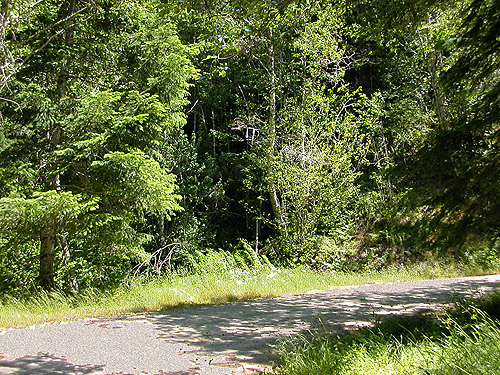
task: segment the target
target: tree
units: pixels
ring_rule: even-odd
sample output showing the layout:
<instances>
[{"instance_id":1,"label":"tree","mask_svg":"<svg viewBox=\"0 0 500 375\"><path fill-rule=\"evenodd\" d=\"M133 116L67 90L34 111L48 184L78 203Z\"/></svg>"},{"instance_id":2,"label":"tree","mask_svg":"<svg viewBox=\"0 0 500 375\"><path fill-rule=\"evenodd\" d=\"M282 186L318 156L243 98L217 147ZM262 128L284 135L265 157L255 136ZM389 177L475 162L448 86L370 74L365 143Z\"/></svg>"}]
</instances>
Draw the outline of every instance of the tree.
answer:
<instances>
[{"instance_id":1,"label":"tree","mask_svg":"<svg viewBox=\"0 0 500 375\"><path fill-rule=\"evenodd\" d=\"M499 47L500 1L480 1L472 1L463 8L461 25L456 30L453 38L443 41L443 45L450 55L452 63L441 73L441 79L447 89L448 96L454 99L456 105L462 107L451 115L449 128L437 130L432 143L421 152L418 159L421 164L437 158L443 161L429 176L439 188L429 203L436 207L440 207L433 219L448 244L457 243L462 244L475 236L490 238L498 237L499 207L498 197L500 193L497 182L500 177L500 170L498 162L499 148L498 113L500 109L500 72L497 62L500 56Z\"/></svg>"},{"instance_id":2,"label":"tree","mask_svg":"<svg viewBox=\"0 0 500 375\"><path fill-rule=\"evenodd\" d=\"M424 0L410 3L388 1L360 8L360 20L367 31L364 36L370 43L370 55L367 59L372 74L371 82L382 89L387 106L383 134L388 148L386 168L374 174L392 188L387 196L385 208L377 207L374 228L383 228L379 237L406 239L402 241L389 241L392 248L396 245L415 255L424 244L434 251L450 252L460 255L476 242L491 248L498 234L498 192L494 181L498 180L497 118L494 113L498 112L498 69L494 62L498 57L497 29L498 21L498 2L492 1L443 2Z\"/></svg>"},{"instance_id":3,"label":"tree","mask_svg":"<svg viewBox=\"0 0 500 375\"><path fill-rule=\"evenodd\" d=\"M366 120L359 119L361 108L370 108L369 100L342 80L344 75L353 62L347 43L349 28L346 9L333 2L298 5L288 2L247 3L218 1L197 5L210 14L210 28L206 27L206 57L202 62L207 84L208 96L198 97L193 106L195 113L193 120L207 118L206 114L223 112L206 124L214 130L206 136L214 138L208 149L213 156L228 157L230 147L234 155L229 163L235 162L231 168L221 165L220 175L225 176L226 170L238 169L245 183L235 192L226 188L224 192L229 195L227 201L242 202L248 214L252 215L255 223L255 249L259 249L261 221L273 228L282 245L292 241L298 254L282 254L283 259L289 256L305 259L297 249L309 242L306 237L331 233L340 220L333 219L353 196L358 167L362 164L365 137L363 127L375 119L370 114ZM202 132L195 135L200 144L205 139ZM319 163L307 163L306 159L316 157ZM250 240L248 224L245 236ZM221 104L213 102L214 98L220 98ZM225 141L217 148L216 141ZM329 219L321 220L330 211ZM222 180L224 188L231 185ZM202 21L188 23L200 25ZM193 129L202 129L197 124Z\"/></svg>"},{"instance_id":4,"label":"tree","mask_svg":"<svg viewBox=\"0 0 500 375\"><path fill-rule=\"evenodd\" d=\"M142 246L150 237L140 233L140 226L150 214L167 218L180 209L174 176L169 173L160 149L168 133L183 125L182 108L190 81L195 75L195 70L189 60L190 50L181 44L173 27L160 17L156 2L97 1L85 4L69 0L59 4L30 4L35 11L33 29L28 31L39 46L13 76L9 84L9 100L2 105L4 143L1 170L1 225L8 230L4 247L13 246L14 240L39 241L39 285L45 288L55 287L54 262L59 257L62 266L72 261L92 264L94 256L97 270L106 257L96 257L97 252L140 259L145 256ZM62 28L55 34L52 30L56 25Z\"/></svg>"}]
</instances>

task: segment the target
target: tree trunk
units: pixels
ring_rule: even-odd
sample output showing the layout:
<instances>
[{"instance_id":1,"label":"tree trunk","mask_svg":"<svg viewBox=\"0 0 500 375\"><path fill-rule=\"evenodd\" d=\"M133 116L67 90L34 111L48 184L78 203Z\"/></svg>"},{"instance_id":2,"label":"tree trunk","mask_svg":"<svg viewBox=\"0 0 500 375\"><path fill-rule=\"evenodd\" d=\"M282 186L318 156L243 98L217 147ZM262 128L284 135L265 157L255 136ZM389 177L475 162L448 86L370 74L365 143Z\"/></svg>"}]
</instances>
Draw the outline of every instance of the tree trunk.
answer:
<instances>
[{"instance_id":1,"label":"tree trunk","mask_svg":"<svg viewBox=\"0 0 500 375\"><path fill-rule=\"evenodd\" d=\"M48 224L42 229L40 237L40 255L39 259L40 263L39 276L38 278L39 286L45 289L51 289L55 286L54 277L55 246L58 221L57 220ZM63 99L66 95L67 89L67 84L69 77L68 60L65 56L57 78L57 88L59 95L59 100ZM49 143L50 149L54 150L59 144L63 136L63 129L58 123L56 125L47 129L47 139ZM74 33L73 20L66 21L65 39L64 42L65 46L69 48L73 46L73 37ZM62 12L62 20L69 17L75 13L76 7L76 0L70 0L60 7L66 7L66 12ZM59 173L57 173L52 181L48 181L49 188L53 188L60 194L62 190ZM65 256L70 257L70 252L68 247ZM67 240L63 239L64 243Z\"/></svg>"},{"instance_id":2,"label":"tree trunk","mask_svg":"<svg viewBox=\"0 0 500 375\"><path fill-rule=\"evenodd\" d=\"M53 289L55 284L54 279L54 258L55 240L56 242L55 233L55 224L46 226L42 231L40 237L40 247L39 266L39 270L38 283L41 288L48 290Z\"/></svg>"},{"instance_id":3,"label":"tree trunk","mask_svg":"<svg viewBox=\"0 0 500 375\"><path fill-rule=\"evenodd\" d=\"M4 43L5 43L5 39L6 31L5 29L8 21L8 13L10 4L10 0L2 0L0 4L0 41L2 49L6 49Z\"/></svg>"},{"instance_id":4,"label":"tree trunk","mask_svg":"<svg viewBox=\"0 0 500 375\"><path fill-rule=\"evenodd\" d=\"M76 0L70 0L68 3L68 8L67 13L65 18L71 18L66 22L70 24L65 28L65 45L68 49L73 46L74 34L73 19L72 21L71 16L75 13L76 7ZM65 97L67 89L67 84L69 77L69 73L68 64L69 62L67 58L65 58L61 67L59 73L57 81L57 86L59 93L59 100Z\"/></svg>"},{"instance_id":5,"label":"tree trunk","mask_svg":"<svg viewBox=\"0 0 500 375\"><path fill-rule=\"evenodd\" d=\"M438 119L439 125L442 130L449 130L449 124L447 118L445 103L439 83L439 72L443 67L442 59L442 55L441 51L436 51L431 55L430 60L430 68L432 91L433 89L436 112Z\"/></svg>"},{"instance_id":6,"label":"tree trunk","mask_svg":"<svg viewBox=\"0 0 500 375\"><path fill-rule=\"evenodd\" d=\"M285 221L284 223L282 208L279 199L278 194L274 180L272 177L273 171L272 169L276 150L276 114L277 110L276 97L276 79L275 52L272 28L269 31L269 69L268 67L270 78L269 107L269 145L267 159L267 176L268 174L267 183L271 205L275 218L277 221L279 230L286 232Z\"/></svg>"},{"instance_id":7,"label":"tree trunk","mask_svg":"<svg viewBox=\"0 0 500 375\"><path fill-rule=\"evenodd\" d=\"M1 0L0 17L0 53L1 65L0 72L1 76L0 87L0 91L6 86L8 79L9 75L8 66L11 64L12 56L6 45L5 41L6 33L6 29L8 22L8 15L10 0Z\"/></svg>"}]
</instances>

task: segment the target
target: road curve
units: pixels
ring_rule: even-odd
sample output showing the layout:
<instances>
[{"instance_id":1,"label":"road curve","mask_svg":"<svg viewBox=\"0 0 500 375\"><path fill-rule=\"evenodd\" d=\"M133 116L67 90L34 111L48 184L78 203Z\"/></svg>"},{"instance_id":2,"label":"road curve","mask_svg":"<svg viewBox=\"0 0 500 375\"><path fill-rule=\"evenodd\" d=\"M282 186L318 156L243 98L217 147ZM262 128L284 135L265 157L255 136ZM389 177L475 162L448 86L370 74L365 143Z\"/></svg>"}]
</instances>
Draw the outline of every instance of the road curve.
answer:
<instances>
[{"instance_id":1,"label":"road curve","mask_svg":"<svg viewBox=\"0 0 500 375\"><path fill-rule=\"evenodd\" d=\"M427 309L433 309L449 302L450 298L470 296L500 288L500 275L439 280L370 284L334 289L317 293L219 305L173 309L145 314L111 319L87 319L67 323L8 330L0 333L0 375L35 375L72 374L77 375L128 374L215 375L257 373L270 362L272 346L278 339L300 333L304 334L326 326L330 329L346 329L368 324L385 315L396 314L407 314Z\"/></svg>"}]
</instances>

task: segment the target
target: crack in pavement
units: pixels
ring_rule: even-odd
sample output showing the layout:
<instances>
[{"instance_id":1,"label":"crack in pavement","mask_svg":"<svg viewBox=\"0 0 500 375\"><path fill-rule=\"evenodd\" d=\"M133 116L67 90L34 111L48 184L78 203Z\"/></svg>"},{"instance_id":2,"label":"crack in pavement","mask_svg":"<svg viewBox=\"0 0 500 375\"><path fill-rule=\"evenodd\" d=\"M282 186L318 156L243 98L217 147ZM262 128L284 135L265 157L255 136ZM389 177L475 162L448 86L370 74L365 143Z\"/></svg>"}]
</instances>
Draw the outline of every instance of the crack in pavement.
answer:
<instances>
[{"instance_id":1,"label":"crack in pavement","mask_svg":"<svg viewBox=\"0 0 500 375\"><path fill-rule=\"evenodd\" d=\"M329 329L343 330L371 324L376 320L389 315L410 314L425 310L438 308L449 302L453 296L459 297L472 296L497 289L500 285L500 275L441 280L371 284L335 289L309 294L226 304L173 309L138 315L130 315L112 319L87 319L67 323L8 330L0 333L0 375L91 374L143 374L202 375L248 374L261 372L272 360L272 349L277 340L292 335L309 333L316 330Z\"/></svg>"}]
</instances>

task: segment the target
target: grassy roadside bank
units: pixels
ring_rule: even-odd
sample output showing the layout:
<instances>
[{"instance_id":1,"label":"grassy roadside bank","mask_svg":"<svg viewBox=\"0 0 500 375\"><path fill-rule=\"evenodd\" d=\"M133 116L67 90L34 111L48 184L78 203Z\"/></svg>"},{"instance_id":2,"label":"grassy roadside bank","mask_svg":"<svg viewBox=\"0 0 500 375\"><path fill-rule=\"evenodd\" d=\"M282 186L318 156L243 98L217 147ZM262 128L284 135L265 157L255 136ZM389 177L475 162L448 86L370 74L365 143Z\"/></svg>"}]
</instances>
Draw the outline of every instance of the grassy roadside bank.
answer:
<instances>
[{"instance_id":1,"label":"grassy roadside bank","mask_svg":"<svg viewBox=\"0 0 500 375\"><path fill-rule=\"evenodd\" d=\"M365 328L341 337L334 337L326 332L316 335L312 338L297 337L284 342L279 350L279 361L273 372L274 375L304 375L308 374L323 375L374 375L378 374L397 375L500 375L500 291L475 300L455 303L455 306L446 312L394 318L381 322L373 328Z\"/></svg>"},{"instance_id":2,"label":"grassy roadside bank","mask_svg":"<svg viewBox=\"0 0 500 375\"><path fill-rule=\"evenodd\" d=\"M461 268L457 266L427 265L418 265L403 267L393 267L385 270L359 273L337 272L315 272L306 268L284 269L275 267L269 264L260 264L244 269L220 262L216 267L211 266L202 268L193 274L173 275L164 278L147 281L136 280L128 285L107 292L97 291L88 291L76 296L70 296L55 292L43 294L24 300L4 297L0 305L0 329L95 317L110 317L124 314L158 310L171 307L191 305L220 303L259 298L267 298L291 294L298 294L355 284L416 280L420 279L441 278L484 274L484 271Z\"/></svg>"}]
</instances>

